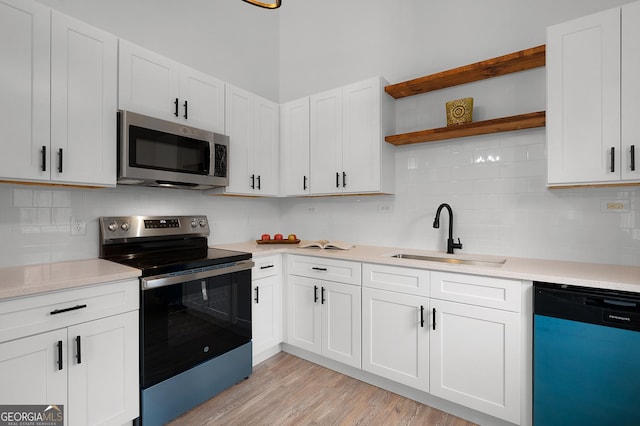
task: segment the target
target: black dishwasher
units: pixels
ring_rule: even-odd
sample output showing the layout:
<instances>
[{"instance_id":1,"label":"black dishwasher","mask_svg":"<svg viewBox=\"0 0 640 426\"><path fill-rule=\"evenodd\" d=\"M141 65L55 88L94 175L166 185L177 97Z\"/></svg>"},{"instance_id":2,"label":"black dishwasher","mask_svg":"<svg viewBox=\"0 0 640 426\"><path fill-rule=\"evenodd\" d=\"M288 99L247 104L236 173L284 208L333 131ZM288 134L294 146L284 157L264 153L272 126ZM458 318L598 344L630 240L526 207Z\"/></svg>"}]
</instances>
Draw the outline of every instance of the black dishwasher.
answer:
<instances>
[{"instance_id":1,"label":"black dishwasher","mask_svg":"<svg viewBox=\"0 0 640 426\"><path fill-rule=\"evenodd\" d=\"M597 425L640 426L640 294L636 293L534 282L534 309L533 414L534 424L539 426L564 425Z\"/></svg>"}]
</instances>

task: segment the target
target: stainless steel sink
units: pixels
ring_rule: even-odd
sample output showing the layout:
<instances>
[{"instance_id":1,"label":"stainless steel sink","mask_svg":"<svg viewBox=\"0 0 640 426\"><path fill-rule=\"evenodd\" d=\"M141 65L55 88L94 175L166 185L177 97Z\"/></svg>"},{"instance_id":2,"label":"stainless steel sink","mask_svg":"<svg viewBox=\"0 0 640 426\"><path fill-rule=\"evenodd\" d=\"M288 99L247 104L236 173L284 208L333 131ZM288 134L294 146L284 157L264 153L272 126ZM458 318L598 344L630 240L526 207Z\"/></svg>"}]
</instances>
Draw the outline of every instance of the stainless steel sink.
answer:
<instances>
[{"instance_id":1,"label":"stainless steel sink","mask_svg":"<svg viewBox=\"0 0 640 426\"><path fill-rule=\"evenodd\" d=\"M460 264L482 266L502 266L506 261L506 259L498 259L462 258L446 257L422 255L413 254L399 253L391 256L391 257L404 259L437 262L456 264Z\"/></svg>"}]
</instances>

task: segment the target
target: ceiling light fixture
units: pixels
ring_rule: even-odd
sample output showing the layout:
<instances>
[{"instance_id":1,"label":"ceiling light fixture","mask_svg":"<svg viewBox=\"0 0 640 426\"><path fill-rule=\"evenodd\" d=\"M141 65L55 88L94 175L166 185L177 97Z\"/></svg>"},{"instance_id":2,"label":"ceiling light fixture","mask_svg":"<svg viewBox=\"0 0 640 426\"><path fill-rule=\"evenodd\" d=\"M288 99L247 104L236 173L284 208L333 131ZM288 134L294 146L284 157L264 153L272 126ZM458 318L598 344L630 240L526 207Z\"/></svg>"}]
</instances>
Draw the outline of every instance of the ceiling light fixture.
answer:
<instances>
[{"instance_id":1,"label":"ceiling light fixture","mask_svg":"<svg viewBox=\"0 0 640 426\"><path fill-rule=\"evenodd\" d=\"M256 0L242 0L253 5L268 9L276 9L280 7L282 2L282 0L276 0L272 2L264 2Z\"/></svg>"}]
</instances>

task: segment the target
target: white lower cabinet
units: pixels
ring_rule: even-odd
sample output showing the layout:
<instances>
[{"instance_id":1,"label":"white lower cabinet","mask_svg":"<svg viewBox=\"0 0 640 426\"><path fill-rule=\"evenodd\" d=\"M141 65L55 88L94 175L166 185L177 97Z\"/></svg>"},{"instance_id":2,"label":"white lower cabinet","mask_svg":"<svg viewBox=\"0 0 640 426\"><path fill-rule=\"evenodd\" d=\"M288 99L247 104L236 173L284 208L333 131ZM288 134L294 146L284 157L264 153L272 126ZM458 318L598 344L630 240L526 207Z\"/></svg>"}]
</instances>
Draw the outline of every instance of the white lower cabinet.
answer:
<instances>
[{"instance_id":1,"label":"white lower cabinet","mask_svg":"<svg viewBox=\"0 0 640 426\"><path fill-rule=\"evenodd\" d=\"M253 293L252 310L252 333L254 366L269 356L271 350L279 351L282 340L282 292L281 255L253 258L255 265L252 271L252 289Z\"/></svg>"},{"instance_id":2,"label":"white lower cabinet","mask_svg":"<svg viewBox=\"0 0 640 426\"><path fill-rule=\"evenodd\" d=\"M427 392L429 385L429 325L427 316L429 312L429 298L364 287L362 291L363 306L362 369L394 381Z\"/></svg>"},{"instance_id":3,"label":"white lower cabinet","mask_svg":"<svg viewBox=\"0 0 640 426\"><path fill-rule=\"evenodd\" d=\"M505 311L434 299L431 299L432 312L435 312L435 324L430 331L430 393L440 397L497 417L519 424L520 420L520 317L519 313Z\"/></svg>"},{"instance_id":4,"label":"white lower cabinet","mask_svg":"<svg viewBox=\"0 0 640 426\"><path fill-rule=\"evenodd\" d=\"M361 368L361 289L360 284L334 282L317 278L316 274L331 273L334 262L342 269L347 265L359 272L348 273L359 277L360 263L356 262L334 261L328 259L318 259L318 266L311 268L309 273L312 277L289 274L287 286L287 343L300 348L355 367ZM316 258L300 256L288 256L289 272L303 257L305 261L313 263Z\"/></svg>"},{"instance_id":5,"label":"white lower cabinet","mask_svg":"<svg viewBox=\"0 0 640 426\"><path fill-rule=\"evenodd\" d=\"M0 386L0 404L25 404L64 405L64 425L121 425L139 416L139 346L138 281L134 280L23 298L0 301L0 377L12 386Z\"/></svg>"}]
</instances>

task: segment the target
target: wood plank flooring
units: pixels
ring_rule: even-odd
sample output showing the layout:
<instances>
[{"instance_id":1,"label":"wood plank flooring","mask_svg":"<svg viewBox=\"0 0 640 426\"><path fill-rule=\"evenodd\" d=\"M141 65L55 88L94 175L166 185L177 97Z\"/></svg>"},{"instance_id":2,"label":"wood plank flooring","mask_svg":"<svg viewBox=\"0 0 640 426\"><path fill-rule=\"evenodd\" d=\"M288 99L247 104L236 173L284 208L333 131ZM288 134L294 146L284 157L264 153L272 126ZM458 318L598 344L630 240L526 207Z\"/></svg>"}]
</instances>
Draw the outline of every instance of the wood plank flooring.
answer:
<instances>
[{"instance_id":1,"label":"wood plank flooring","mask_svg":"<svg viewBox=\"0 0 640 426\"><path fill-rule=\"evenodd\" d=\"M449 414L333 371L286 353L280 353L255 367L252 376L172 421L169 426L196 425L201 426L222 425L263 426L310 425L370 425L471 426L475 424Z\"/></svg>"}]
</instances>

